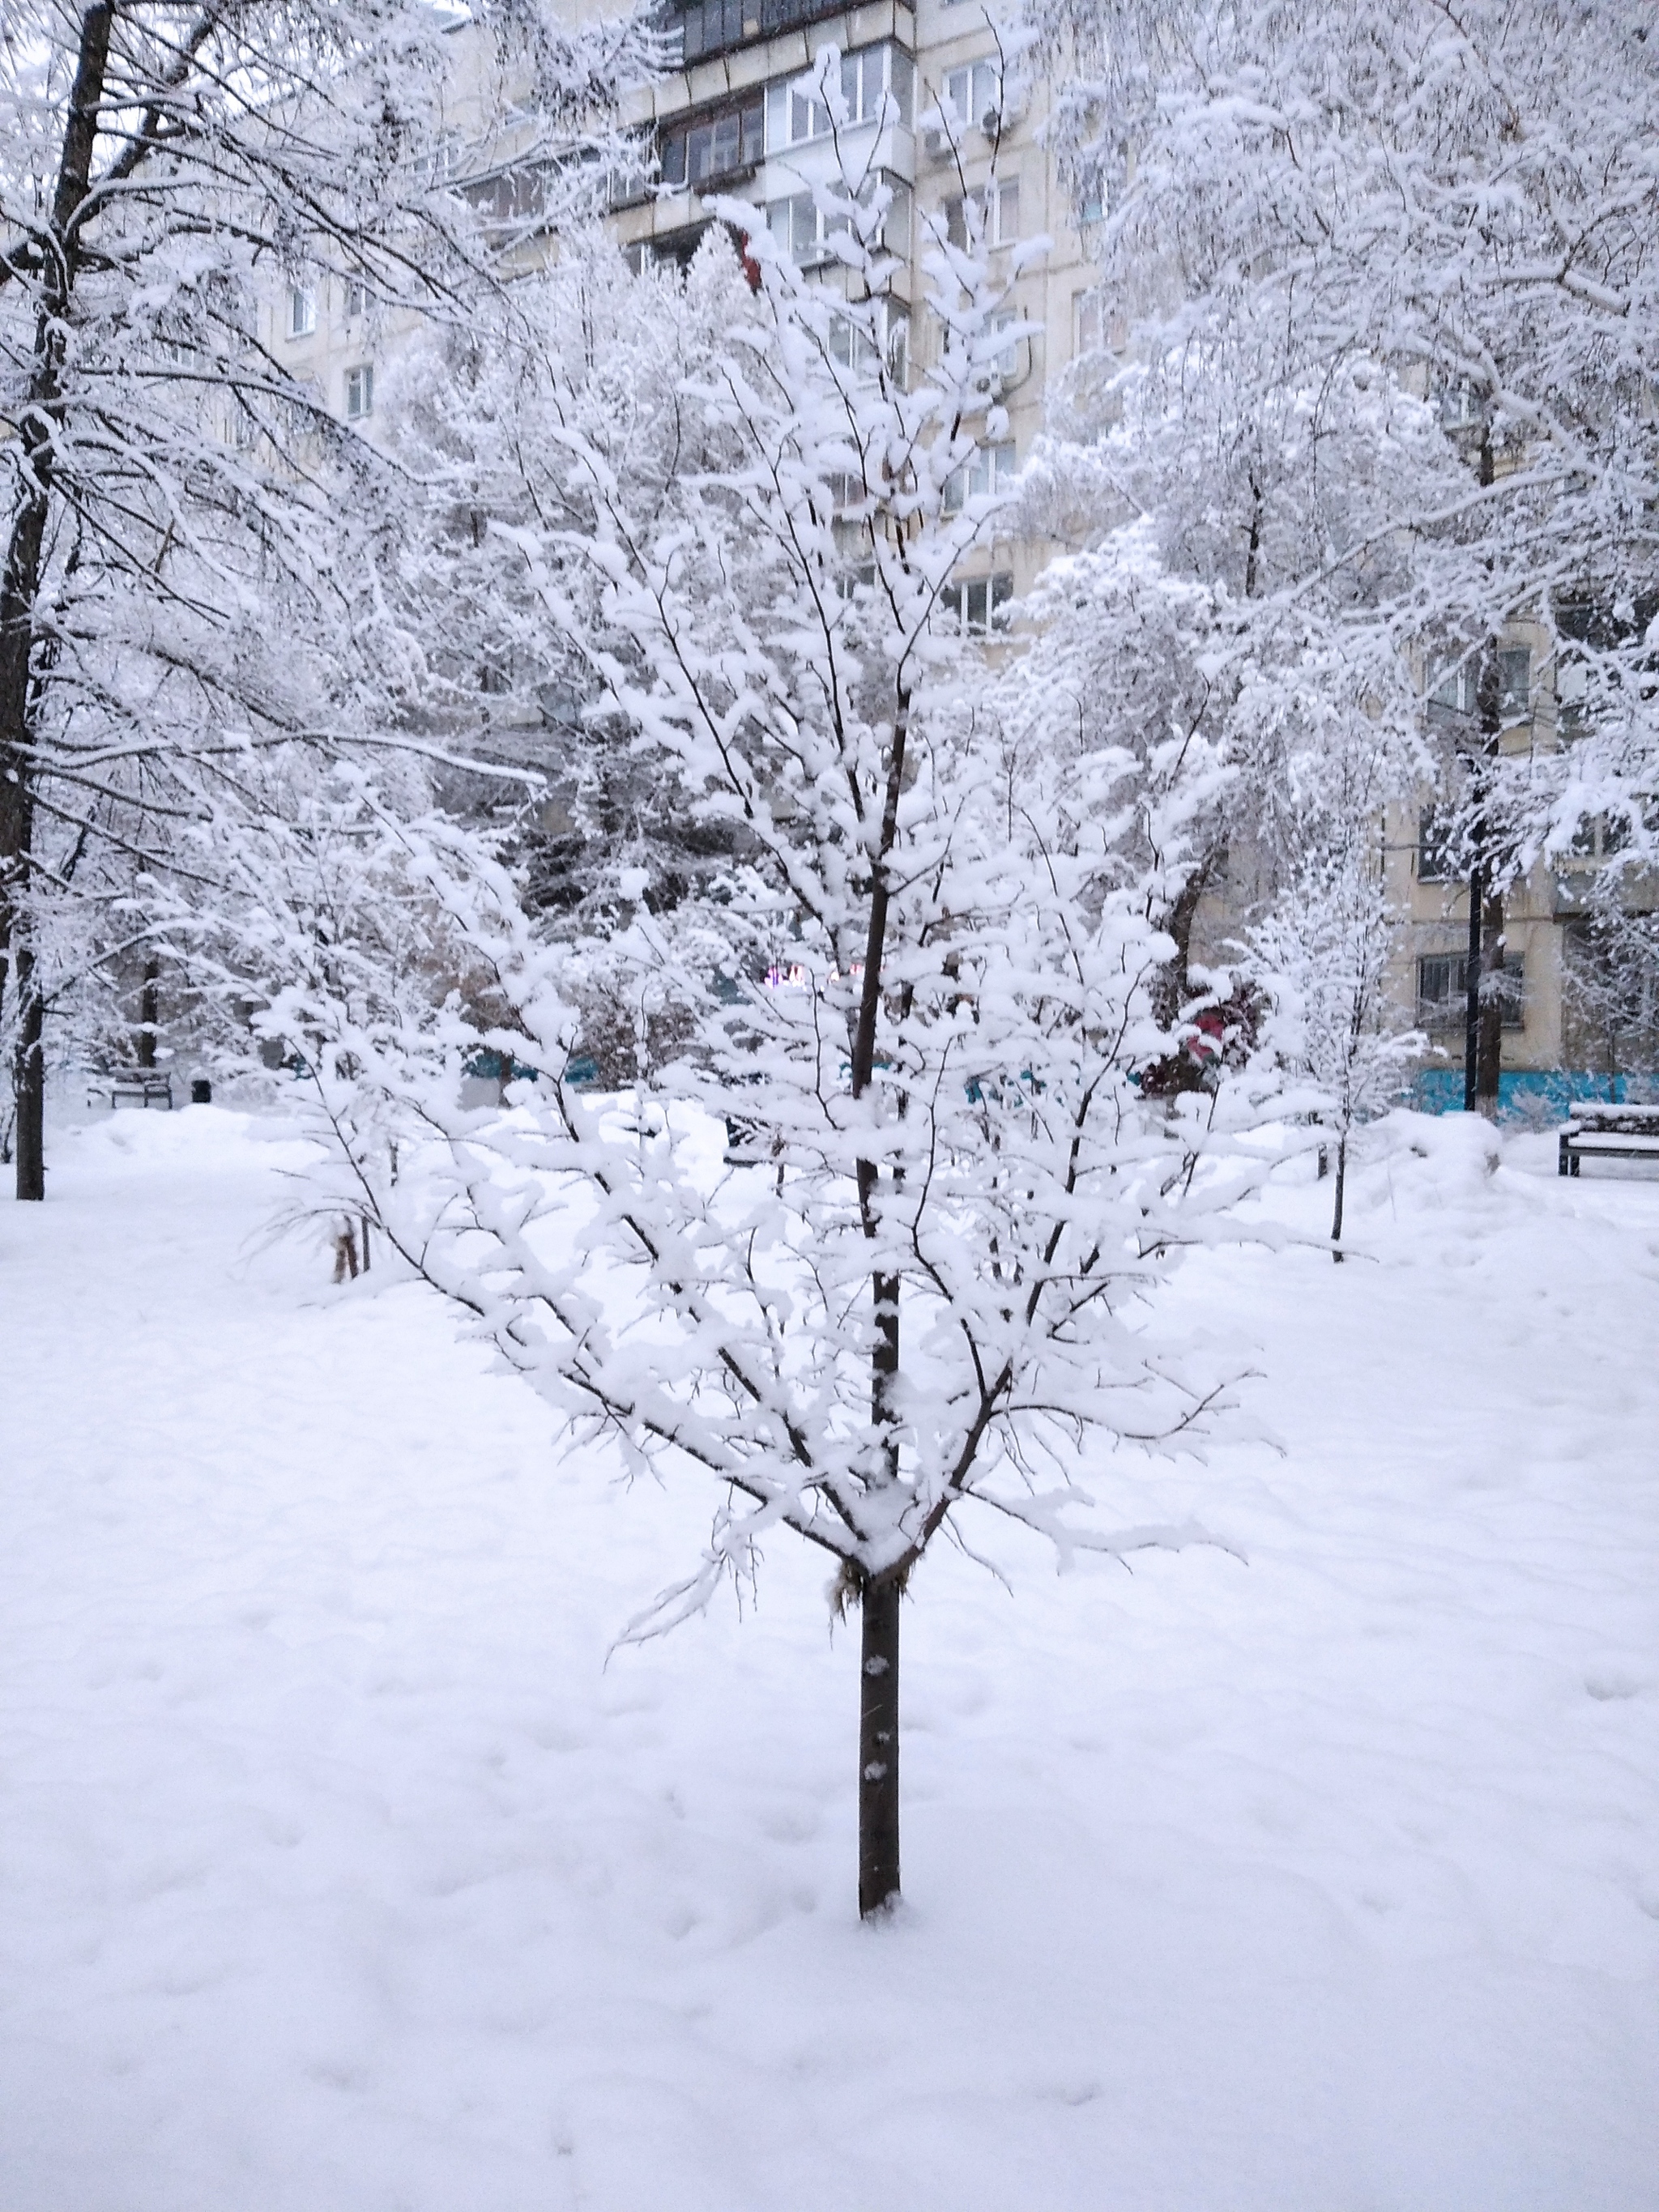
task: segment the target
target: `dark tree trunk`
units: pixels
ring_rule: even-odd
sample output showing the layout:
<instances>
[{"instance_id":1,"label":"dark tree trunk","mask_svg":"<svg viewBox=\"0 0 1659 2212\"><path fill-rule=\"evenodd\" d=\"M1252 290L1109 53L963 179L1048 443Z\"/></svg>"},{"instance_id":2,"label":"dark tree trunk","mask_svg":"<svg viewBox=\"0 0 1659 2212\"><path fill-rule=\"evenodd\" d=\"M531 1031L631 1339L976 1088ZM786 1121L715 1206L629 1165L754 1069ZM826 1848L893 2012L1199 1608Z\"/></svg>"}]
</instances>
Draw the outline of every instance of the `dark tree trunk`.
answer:
<instances>
[{"instance_id":1,"label":"dark tree trunk","mask_svg":"<svg viewBox=\"0 0 1659 2212\"><path fill-rule=\"evenodd\" d=\"M44 1197L44 1009L21 902L28 888L34 823L36 763L33 750L34 615L41 583L69 308L82 250L74 219L87 198L106 79L114 9L112 0L97 0L83 14L77 64L51 214L52 237L27 398L12 408L23 463L0 579L0 944L9 961L19 1038L15 1066L17 1198L35 1200Z\"/></svg>"},{"instance_id":2,"label":"dark tree trunk","mask_svg":"<svg viewBox=\"0 0 1659 2212\"><path fill-rule=\"evenodd\" d=\"M1496 1121L1499 1103L1504 1010L1504 906L1501 894L1489 893L1483 903L1481 920L1480 1000L1477 1056L1475 1109L1489 1119Z\"/></svg>"},{"instance_id":3,"label":"dark tree trunk","mask_svg":"<svg viewBox=\"0 0 1659 2212\"><path fill-rule=\"evenodd\" d=\"M1465 965L1466 988L1464 1095L1463 1109L1468 1113L1476 1111L1480 1082L1481 918L1485 900L1485 870L1478 855L1471 872L1468 895L1469 913Z\"/></svg>"},{"instance_id":4,"label":"dark tree trunk","mask_svg":"<svg viewBox=\"0 0 1659 2212\"><path fill-rule=\"evenodd\" d=\"M44 1105L45 1076L43 1042L46 1007L36 980L33 952L25 941L14 939L14 980L18 1011L18 1042L14 1075L16 1106L15 1146L15 1194L17 1200L44 1200Z\"/></svg>"},{"instance_id":5,"label":"dark tree trunk","mask_svg":"<svg viewBox=\"0 0 1659 2212\"><path fill-rule=\"evenodd\" d=\"M140 1000L140 1019L137 1048L138 1066L152 1070L156 1065L156 1036L159 1017L159 960L153 953L147 961Z\"/></svg>"},{"instance_id":6,"label":"dark tree trunk","mask_svg":"<svg viewBox=\"0 0 1659 2212\"><path fill-rule=\"evenodd\" d=\"M861 1697L860 1750L860 1912L864 1917L887 1908L899 1893L898 1704L898 1611L902 1577L890 1583L861 1583ZM864 1097L874 1076L876 1033L882 1000L885 939L891 894L889 870L904 779L909 696L901 690L886 770L883 817L872 872L871 910L859 1012L851 1057L851 1087L854 1100ZM896 1482L899 1470L898 1425L895 1396L900 1359L900 1279L884 1270L872 1270L872 1420L876 1448L869 1480L874 1484ZM860 1158L855 1170L863 1234L873 1243L880 1234L879 1172L875 1162Z\"/></svg>"},{"instance_id":7,"label":"dark tree trunk","mask_svg":"<svg viewBox=\"0 0 1659 2212\"><path fill-rule=\"evenodd\" d=\"M1344 1256L1340 1248L1343 1223L1348 1133L1346 1127L1340 1133L1337 1149L1332 1238L1334 1260L1340 1265Z\"/></svg>"},{"instance_id":8,"label":"dark tree trunk","mask_svg":"<svg viewBox=\"0 0 1659 2212\"><path fill-rule=\"evenodd\" d=\"M859 1813L859 1911L863 1918L890 1909L900 1895L899 1728L900 1584L892 1580L865 1584L861 1599L860 1704Z\"/></svg>"}]
</instances>

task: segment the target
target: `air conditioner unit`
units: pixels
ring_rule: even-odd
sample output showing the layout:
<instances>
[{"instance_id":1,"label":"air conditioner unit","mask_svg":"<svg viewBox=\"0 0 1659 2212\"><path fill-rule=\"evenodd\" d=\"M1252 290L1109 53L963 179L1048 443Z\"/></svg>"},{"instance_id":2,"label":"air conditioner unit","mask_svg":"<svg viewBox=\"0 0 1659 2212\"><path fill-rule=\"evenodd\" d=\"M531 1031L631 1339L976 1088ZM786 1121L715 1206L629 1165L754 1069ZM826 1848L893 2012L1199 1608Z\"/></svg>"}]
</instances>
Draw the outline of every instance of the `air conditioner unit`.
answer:
<instances>
[{"instance_id":1,"label":"air conditioner unit","mask_svg":"<svg viewBox=\"0 0 1659 2212\"><path fill-rule=\"evenodd\" d=\"M1005 128L1006 119L1000 107L993 106L986 109L979 118L979 129L987 139L995 140Z\"/></svg>"},{"instance_id":2,"label":"air conditioner unit","mask_svg":"<svg viewBox=\"0 0 1659 2212\"><path fill-rule=\"evenodd\" d=\"M952 151L951 135L944 128L935 127L927 131L924 135L924 147L928 156L935 160L944 157Z\"/></svg>"}]
</instances>

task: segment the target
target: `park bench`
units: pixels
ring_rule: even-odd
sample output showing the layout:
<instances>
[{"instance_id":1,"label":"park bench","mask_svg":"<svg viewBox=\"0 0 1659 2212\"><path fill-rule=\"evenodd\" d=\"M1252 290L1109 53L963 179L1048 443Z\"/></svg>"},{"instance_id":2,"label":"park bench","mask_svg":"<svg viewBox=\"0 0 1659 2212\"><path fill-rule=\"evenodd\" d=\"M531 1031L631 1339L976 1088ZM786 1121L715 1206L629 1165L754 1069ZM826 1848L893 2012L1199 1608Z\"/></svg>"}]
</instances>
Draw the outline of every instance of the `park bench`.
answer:
<instances>
[{"instance_id":1,"label":"park bench","mask_svg":"<svg viewBox=\"0 0 1659 2212\"><path fill-rule=\"evenodd\" d=\"M112 1111L124 1103L146 1109L155 1105L171 1111L173 1103L171 1080L167 1075L150 1071L132 1070L94 1077L88 1083L88 1101L90 1104L107 1096Z\"/></svg>"},{"instance_id":2,"label":"park bench","mask_svg":"<svg viewBox=\"0 0 1659 2212\"><path fill-rule=\"evenodd\" d=\"M1560 1132L1559 1141L1559 1175L1577 1176L1583 1158L1659 1158L1659 1105L1632 1105L1583 1102L1573 1107L1570 1121Z\"/></svg>"}]
</instances>

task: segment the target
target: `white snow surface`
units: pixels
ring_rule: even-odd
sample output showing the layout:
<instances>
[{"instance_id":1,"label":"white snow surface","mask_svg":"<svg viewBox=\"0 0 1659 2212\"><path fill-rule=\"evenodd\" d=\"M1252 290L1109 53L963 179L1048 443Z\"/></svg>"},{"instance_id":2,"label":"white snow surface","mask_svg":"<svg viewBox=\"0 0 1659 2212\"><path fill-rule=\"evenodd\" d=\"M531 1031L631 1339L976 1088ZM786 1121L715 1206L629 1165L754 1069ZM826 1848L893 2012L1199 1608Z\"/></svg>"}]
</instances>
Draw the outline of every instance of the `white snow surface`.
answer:
<instances>
[{"instance_id":1,"label":"white snow surface","mask_svg":"<svg viewBox=\"0 0 1659 2212\"><path fill-rule=\"evenodd\" d=\"M1598 1170L1557 1182L1550 1139L1491 1139L1481 1124L1393 1117L1351 1191L1354 1261L1259 1249L1200 1255L1173 1294L1187 1319L1255 1344L1251 1404L1282 1446L1227 1445L1202 1466L1102 1468L1105 1511L1200 1518L1241 1550L1088 1560L1061 1578L1037 1543L992 1531L1015 1595L953 1550L929 1555L904 1618L905 1906L893 1924L861 1928L854 1911L856 1637L829 1627L823 1563L781 1535L749 1613L727 1604L657 1644L606 1654L623 1621L696 1559L712 1502L696 1480L623 1490L604 1451L559 1446L548 1408L466 1343L428 1292L381 1273L337 1291L318 1248L260 1237L304 1152L284 1123L200 1108L107 1119L59 1142L44 1207L0 1207L3 1597L0 1601L0 2204L9 2212L1639 2212L1659 2204L1659 1184ZM1329 1197L1300 1167L1271 1210L1317 1231Z\"/></svg>"}]
</instances>

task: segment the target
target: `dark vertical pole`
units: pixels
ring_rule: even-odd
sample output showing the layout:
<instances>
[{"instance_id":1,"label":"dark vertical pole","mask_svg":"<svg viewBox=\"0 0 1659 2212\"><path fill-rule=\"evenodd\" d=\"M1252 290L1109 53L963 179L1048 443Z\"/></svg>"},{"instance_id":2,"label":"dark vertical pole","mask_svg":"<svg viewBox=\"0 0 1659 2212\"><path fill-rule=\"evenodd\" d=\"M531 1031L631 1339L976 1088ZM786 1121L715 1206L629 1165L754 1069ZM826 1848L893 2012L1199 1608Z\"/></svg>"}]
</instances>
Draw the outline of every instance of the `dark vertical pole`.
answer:
<instances>
[{"instance_id":1,"label":"dark vertical pole","mask_svg":"<svg viewBox=\"0 0 1659 2212\"><path fill-rule=\"evenodd\" d=\"M891 1907L900 1894L899 1718L900 1586L892 1581L866 1583L861 1595L860 1700L859 1820L859 1911L863 1918Z\"/></svg>"}]
</instances>

